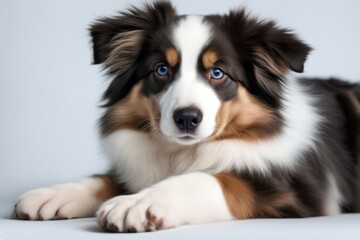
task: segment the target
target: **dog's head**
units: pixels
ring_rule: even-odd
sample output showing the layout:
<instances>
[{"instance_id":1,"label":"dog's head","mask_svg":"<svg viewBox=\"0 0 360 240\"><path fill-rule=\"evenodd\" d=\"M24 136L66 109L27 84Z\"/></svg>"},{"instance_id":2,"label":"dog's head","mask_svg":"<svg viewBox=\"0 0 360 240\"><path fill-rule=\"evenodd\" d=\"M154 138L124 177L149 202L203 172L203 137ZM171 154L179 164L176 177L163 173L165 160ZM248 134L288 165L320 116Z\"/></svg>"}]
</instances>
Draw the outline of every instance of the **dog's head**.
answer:
<instances>
[{"instance_id":1,"label":"dog's head","mask_svg":"<svg viewBox=\"0 0 360 240\"><path fill-rule=\"evenodd\" d=\"M170 3L160 1L138 8L134 7L112 18L104 18L97 21L90 29L93 42L94 64L103 64L113 79L104 96L108 110L102 120L102 130L105 135L120 129L131 129L148 133L159 132L171 140L183 144L191 144L213 139L239 138L249 140L265 138L277 133L281 127L282 116L279 112L284 85L286 85L286 75L288 71L303 72L303 66L310 49L288 30L279 28L272 21L261 21L250 17L242 10L235 10L226 15L192 16L178 16Z\"/></svg>"}]
</instances>

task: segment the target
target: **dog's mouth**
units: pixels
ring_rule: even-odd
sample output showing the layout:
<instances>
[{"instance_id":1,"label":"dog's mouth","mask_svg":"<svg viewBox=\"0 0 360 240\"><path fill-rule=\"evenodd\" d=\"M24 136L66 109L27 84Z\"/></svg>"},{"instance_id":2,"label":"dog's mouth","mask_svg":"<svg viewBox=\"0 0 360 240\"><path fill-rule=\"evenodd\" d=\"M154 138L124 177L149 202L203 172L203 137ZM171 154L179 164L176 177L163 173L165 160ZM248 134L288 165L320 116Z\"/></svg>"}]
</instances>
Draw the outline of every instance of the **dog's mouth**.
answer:
<instances>
[{"instance_id":1,"label":"dog's mouth","mask_svg":"<svg viewBox=\"0 0 360 240\"><path fill-rule=\"evenodd\" d=\"M194 135L188 134L185 135L175 136L170 137L173 141L183 145L189 145L197 143L203 140L204 139L199 138Z\"/></svg>"},{"instance_id":2,"label":"dog's mouth","mask_svg":"<svg viewBox=\"0 0 360 240\"><path fill-rule=\"evenodd\" d=\"M195 139L193 138L195 137L188 135L181 137L178 138L184 141Z\"/></svg>"}]
</instances>

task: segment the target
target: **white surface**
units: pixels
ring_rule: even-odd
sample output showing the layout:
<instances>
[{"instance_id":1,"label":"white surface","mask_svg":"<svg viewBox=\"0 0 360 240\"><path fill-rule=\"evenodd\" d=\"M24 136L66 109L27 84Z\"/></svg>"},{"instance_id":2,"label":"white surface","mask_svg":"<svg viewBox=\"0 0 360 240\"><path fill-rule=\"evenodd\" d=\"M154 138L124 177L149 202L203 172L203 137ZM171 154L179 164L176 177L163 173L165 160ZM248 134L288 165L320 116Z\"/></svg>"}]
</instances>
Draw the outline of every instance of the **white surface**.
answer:
<instances>
[{"instance_id":1,"label":"white surface","mask_svg":"<svg viewBox=\"0 0 360 240\"><path fill-rule=\"evenodd\" d=\"M20 194L29 189L61 182L66 182L104 171L107 165L98 149L96 122L101 112L97 107L99 98L106 85L99 67L91 66L91 53L87 28L95 17L111 15L118 10L126 8L129 4L144 1L114 0L101 1L95 0L59 0L55 1L39 0L0 0L0 189L0 216L8 215L10 209L3 206L11 205ZM302 38L316 49L311 55L305 67L306 75L313 76L337 76L355 81L360 79L359 55L360 29L360 0L339 0L320 1L306 0L298 1L276 0L271 1L261 0L206 0L196 1L174 0L180 14L191 13L205 14L227 12L228 8L244 4L256 15L277 19L281 26L293 28ZM316 238L325 234L336 239L345 239L339 236L345 235L349 237L359 229L360 215L348 215L331 218L321 218L298 220L259 220L204 226L193 226L148 236L168 238L166 234L184 239L187 235L195 237L206 234L215 238L240 235L248 237L273 234L276 238L289 234L294 238L305 239L304 234ZM105 237L118 237L123 235L101 234L91 232L96 223L92 220L81 220L65 222L28 222L0 220L0 239L34 239L48 236L71 237L81 236L87 239Z\"/></svg>"},{"instance_id":2,"label":"white surface","mask_svg":"<svg viewBox=\"0 0 360 240\"><path fill-rule=\"evenodd\" d=\"M0 239L4 240L31 239L41 240L75 239L100 239L104 240L109 239L138 239L145 240L149 239L160 240L170 240L204 239L209 240L214 239L218 240L239 239L269 239L273 240L277 239L306 240L348 240L352 239L356 240L360 239L360 214L355 215L342 215L334 217L324 217L304 219L268 219L246 220L231 222L213 224L185 226L175 229L159 231L159 232L127 234L121 233L106 233L99 231L94 218L85 219L58 221L38 222L7 220L0 220Z\"/></svg>"}]
</instances>

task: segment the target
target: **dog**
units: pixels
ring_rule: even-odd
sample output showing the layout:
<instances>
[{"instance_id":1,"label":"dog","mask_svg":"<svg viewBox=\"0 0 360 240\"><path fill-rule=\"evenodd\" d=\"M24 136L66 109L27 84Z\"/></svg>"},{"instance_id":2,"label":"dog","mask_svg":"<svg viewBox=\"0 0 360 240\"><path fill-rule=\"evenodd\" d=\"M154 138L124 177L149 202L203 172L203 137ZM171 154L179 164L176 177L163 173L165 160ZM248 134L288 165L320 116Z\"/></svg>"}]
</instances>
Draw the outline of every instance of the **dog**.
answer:
<instances>
[{"instance_id":1,"label":"dog","mask_svg":"<svg viewBox=\"0 0 360 240\"><path fill-rule=\"evenodd\" d=\"M307 217L359 211L358 149L359 137L360 85L335 79L305 79L293 75L303 72L305 62L312 49L290 30L278 26L275 22L250 16L244 9L231 10L227 15L208 15L204 16L178 15L170 2L156 1L140 7L133 7L113 17L97 19L89 28L93 46L94 64L102 64L112 80L103 96L105 112L100 121L100 127L103 150L112 163L108 174L97 175L75 183L61 184L28 192L21 196L14 208L13 216L19 219L40 220L79 218L97 216L98 223L104 230L116 232L139 232L161 230L189 224L197 224L255 218Z\"/></svg>"}]
</instances>

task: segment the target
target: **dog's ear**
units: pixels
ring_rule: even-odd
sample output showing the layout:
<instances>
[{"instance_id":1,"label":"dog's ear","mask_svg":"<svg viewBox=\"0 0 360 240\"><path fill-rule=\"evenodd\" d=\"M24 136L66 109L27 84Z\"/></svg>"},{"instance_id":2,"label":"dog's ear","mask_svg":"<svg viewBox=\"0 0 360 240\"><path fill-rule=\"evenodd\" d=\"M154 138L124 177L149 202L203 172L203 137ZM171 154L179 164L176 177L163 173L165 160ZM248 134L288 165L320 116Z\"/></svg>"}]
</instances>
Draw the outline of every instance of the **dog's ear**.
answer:
<instances>
[{"instance_id":1,"label":"dog's ear","mask_svg":"<svg viewBox=\"0 0 360 240\"><path fill-rule=\"evenodd\" d=\"M311 50L309 46L304 43L294 34L290 30L277 27L273 21L262 21L248 15L244 9L237 9L224 16L223 27L232 41L240 62L244 66L246 77L245 84L250 92L257 96L266 103L275 106L279 106L282 93L283 82L285 73L290 70L296 72L303 72L305 62L308 55Z\"/></svg>"},{"instance_id":2,"label":"dog's ear","mask_svg":"<svg viewBox=\"0 0 360 240\"><path fill-rule=\"evenodd\" d=\"M277 68L281 71L285 67L295 72L303 72L305 62L307 57L311 50L311 47L301 41L297 36L287 29L279 28L274 21L261 21L254 17L251 17L247 14L245 9L239 9L241 10L230 11L229 15L225 17L229 26L231 34L238 34L235 45L238 46L240 51L246 54L251 58L259 59L262 62Z\"/></svg>"},{"instance_id":3,"label":"dog's ear","mask_svg":"<svg viewBox=\"0 0 360 240\"><path fill-rule=\"evenodd\" d=\"M91 26L89 30L92 37L94 64L105 63L115 49L120 55L125 53L120 50L128 51L134 53L139 50L139 45L145 40L146 34L151 34L151 31L158 27L168 23L172 19L175 14L175 10L168 1L154 1L156 2L146 4L142 7L133 7L124 12L120 12L117 16L110 18L103 18L99 19L93 24Z\"/></svg>"},{"instance_id":4,"label":"dog's ear","mask_svg":"<svg viewBox=\"0 0 360 240\"><path fill-rule=\"evenodd\" d=\"M260 43L260 48L263 48L266 54L277 64L280 62L284 63L287 68L293 71L298 73L303 72L304 68L304 64L311 49L308 45L304 43L294 34L290 30L278 28L273 22L269 22L261 27L265 28L263 42Z\"/></svg>"},{"instance_id":5,"label":"dog's ear","mask_svg":"<svg viewBox=\"0 0 360 240\"><path fill-rule=\"evenodd\" d=\"M94 64L104 64L104 68L107 69L107 73L115 77L106 91L105 91L103 99L108 101L104 106L108 106L123 98L129 92L131 88L139 79L135 79L134 75L137 69L137 63L141 52L148 38L157 30L172 22L176 14L175 10L168 1L154 1L156 2L146 4L142 7L133 7L125 12L120 12L120 14L111 18L102 18L96 21L89 29L92 39Z\"/></svg>"}]
</instances>

